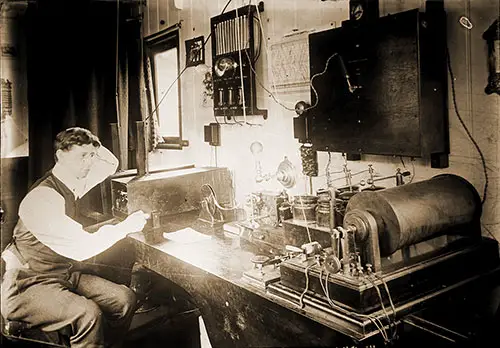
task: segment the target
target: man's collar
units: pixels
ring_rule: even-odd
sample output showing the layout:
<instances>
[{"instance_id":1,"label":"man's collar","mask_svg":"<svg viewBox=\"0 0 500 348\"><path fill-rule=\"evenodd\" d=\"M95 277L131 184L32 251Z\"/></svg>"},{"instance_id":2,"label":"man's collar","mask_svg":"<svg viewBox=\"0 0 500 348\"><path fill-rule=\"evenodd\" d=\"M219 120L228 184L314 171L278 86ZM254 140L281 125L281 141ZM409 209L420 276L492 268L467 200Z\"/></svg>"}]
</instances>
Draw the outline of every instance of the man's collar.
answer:
<instances>
[{"instance_id":1,"label":"man's collar","mask_svg":"<svg viewBox=\"0 0 500 348\"><path fill-rule=\"evenodd\" d=\"M52 170L53 175L58 179L74 193L75 199L81 197L82 190L85 184L85 180L80 180L75 177L67 168L60 164L56 162Z\"/></svg>"}]
</instances>

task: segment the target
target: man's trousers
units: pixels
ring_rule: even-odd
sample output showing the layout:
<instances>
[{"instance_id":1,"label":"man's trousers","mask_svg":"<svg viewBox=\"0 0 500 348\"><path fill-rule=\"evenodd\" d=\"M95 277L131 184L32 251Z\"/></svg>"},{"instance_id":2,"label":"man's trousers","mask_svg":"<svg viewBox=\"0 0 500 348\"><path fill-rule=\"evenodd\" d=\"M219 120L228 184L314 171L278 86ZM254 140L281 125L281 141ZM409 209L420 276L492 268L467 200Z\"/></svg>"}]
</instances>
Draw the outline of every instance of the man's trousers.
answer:
<instances>
[{"instance_id":1,"label":"man's trousers","mask_svg":"<svg viewBox=\"0 0 500 348\"><path fill-rule=\"evenodd\" d=\"M84 347L88 348L107 347L113 342L118 341L123 338L130 325L135 309L136 302L135 293L126 286L117 284L94 275L86 274L81 274L77 283L73 286L69 286L56 280L37 283L19 291L16 285L17 270L9 270L4 275L2 285L2 315L9 320L21 321L47 331L56 331L70 325L72 333L70 339L71 347Z\"/></svg>"}]
</instances>

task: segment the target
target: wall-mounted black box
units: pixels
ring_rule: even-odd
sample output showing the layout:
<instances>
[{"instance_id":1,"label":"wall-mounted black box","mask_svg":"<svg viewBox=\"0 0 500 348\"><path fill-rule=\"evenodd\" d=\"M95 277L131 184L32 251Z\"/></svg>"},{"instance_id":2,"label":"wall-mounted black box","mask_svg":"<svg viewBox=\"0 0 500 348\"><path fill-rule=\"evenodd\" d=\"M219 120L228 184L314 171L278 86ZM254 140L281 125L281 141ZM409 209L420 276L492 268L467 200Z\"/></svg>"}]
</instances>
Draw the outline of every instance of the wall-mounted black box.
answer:
<instances>
[{"instance_id":1,"label":"wall-mounted black box","mask_svg":"<svg viewBox=\"0 0 500 348\"><path fill-rule=\"evenodd\" d=\"M205 125L204 128L204 141L208 143L212 146L219 146L221 145L220 134L220 124L218 123L210 123L209 125Z\"/></svg>"},{"instance_id":2,"label":"wall-mounted black box","mask_svg":"<svg viewBox=\"0 0 500 348\"><path fill-rule=\"evenodd\" d=\"M355 26L347 24L341 27L310 34L310 73L315 91L311 88L311 104L316 105L307 112L308 139L304 139L304 134L294 134L301 142L310 141L317 150L356 154L370 154L421 157L429 160L433 167L446 167L449 151L446 54L446 15L444 11L436 10L421 12L417 9L383 17ZM294 123L296 130L303 128Z\"/></svg>"}]
</instances>

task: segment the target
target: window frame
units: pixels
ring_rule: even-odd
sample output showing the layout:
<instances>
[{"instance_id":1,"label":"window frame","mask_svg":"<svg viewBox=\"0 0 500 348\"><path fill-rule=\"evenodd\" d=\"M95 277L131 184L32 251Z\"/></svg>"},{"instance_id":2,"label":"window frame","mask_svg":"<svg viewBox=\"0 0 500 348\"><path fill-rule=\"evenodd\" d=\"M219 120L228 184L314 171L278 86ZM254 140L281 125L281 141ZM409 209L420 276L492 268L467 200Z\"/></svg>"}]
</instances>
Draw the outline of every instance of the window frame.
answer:
<instances>
[{"instance_id":1,"label":"window frame","mask_svg":"<svg viewBox=\"0 0 500 348\"><path fill-rule=\"evenodd\" d=\"M178 91L177 95L178 99L178 123L179 121L178 137L166 136L159 135L163 138L164 142L157 145L157 149L181 149L189 145L188 140L183 140L182 134L183 122L182 124L181 87L181 77L179 76L181 69L180 46L180 24L176 24L156 33L144 38L145 49L151 65L151 75L153 86L154 100L153 111L159 103L155 59L155 55L162 52L175 48L177 49L177 73L178 77L176 82ZM161 126L161 119L159 110L155 110L158 114L158 121Z\"/></svg>"}]
</instances>

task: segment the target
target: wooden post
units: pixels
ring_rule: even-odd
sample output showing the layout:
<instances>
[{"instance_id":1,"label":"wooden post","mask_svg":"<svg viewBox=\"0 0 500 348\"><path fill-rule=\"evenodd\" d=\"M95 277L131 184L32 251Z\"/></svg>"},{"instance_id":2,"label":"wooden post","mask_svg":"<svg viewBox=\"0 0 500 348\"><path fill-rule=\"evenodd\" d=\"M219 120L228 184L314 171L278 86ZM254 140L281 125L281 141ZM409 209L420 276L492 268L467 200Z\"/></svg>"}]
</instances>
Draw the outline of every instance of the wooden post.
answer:
<instances>
[{"instance_id":1,"label":"wooden post","mask_svg":"<svg viewBox=\"0 0 500 348\"><path fill-rule=\"evenodd\" d=\"M122 163L119 134L118 123L110 123L111 129L112 144L112 148L111 150L114 155L119 161L119 165L118 169L121 170L126 169L127 165L127 164Z\"/></svg>"},{"instance_id":2,"label":"wooden post","mask_svg":"<svg viewBox=\"0 0 500 348\"><path fill-rule=\"evenodd\" d=\"M138 176L142 176L146 174L148 170L148 163L145 138L145 134L144 121L136 121L137 133L136 159L137 173Z\"/></svg>"}]
</instances>

